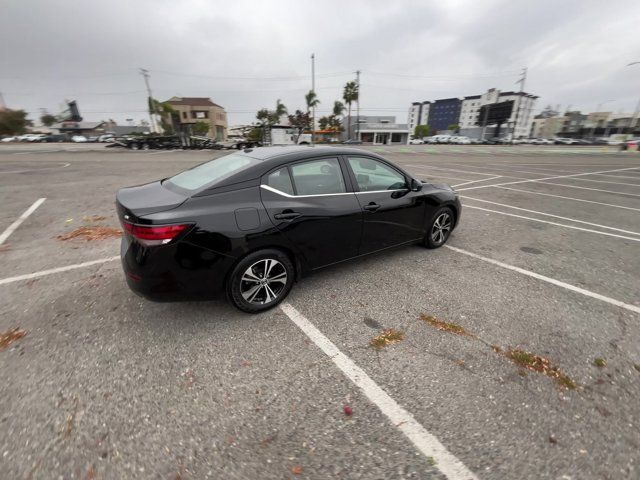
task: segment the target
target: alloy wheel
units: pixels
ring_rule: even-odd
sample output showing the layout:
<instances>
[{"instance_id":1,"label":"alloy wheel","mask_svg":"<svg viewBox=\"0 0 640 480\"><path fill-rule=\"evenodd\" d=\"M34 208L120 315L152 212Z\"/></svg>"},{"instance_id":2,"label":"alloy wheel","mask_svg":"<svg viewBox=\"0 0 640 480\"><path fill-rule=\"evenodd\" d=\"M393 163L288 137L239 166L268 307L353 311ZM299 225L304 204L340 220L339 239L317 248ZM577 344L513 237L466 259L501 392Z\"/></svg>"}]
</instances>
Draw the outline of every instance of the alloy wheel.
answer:
<instances>
[{"instance_id":1,"label":"alloy wheel","mask_svg":"<svg viewBox=\"0 0 640 480\"><path fill-rule=\"evenodd\" d=\"M240 292L243 298L248 302L252 304L264 305L272 302L277 299L284 290L287 284L287 272L283 264L277 260L270 258L259 260L247 268L240 279Z\"/></svg>"},{"instance_id":2,"label":"alloy wheel","mask_svg":"<svg viewBox=\"0 0 640 480\"><path fill-rule=\"evenodd\" d=\"M448 212L443 212L438 216L434 222L431 233L431 238L434 243L439 244L444 243L448 236L451 230L451 216Z\"/></svg>"}]
</instances>

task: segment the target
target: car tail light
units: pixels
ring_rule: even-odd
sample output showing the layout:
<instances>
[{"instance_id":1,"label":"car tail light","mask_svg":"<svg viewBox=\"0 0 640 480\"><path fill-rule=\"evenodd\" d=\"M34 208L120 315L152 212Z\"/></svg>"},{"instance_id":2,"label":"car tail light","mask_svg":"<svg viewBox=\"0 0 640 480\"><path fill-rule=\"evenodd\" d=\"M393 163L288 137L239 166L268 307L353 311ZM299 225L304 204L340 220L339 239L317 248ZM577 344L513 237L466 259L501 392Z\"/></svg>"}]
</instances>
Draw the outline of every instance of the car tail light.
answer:
<instances>
[{"instance_id":1,"label":"car tail light","mask_svg":"<svg viewBox=\"0 0 640 480\"><path fill-rule=\"evenodd\" d=\"M125 221L123 224L125 230L144 245L150 246L167 244L173 240L190 226L189 224L182 224L159 226L136 225Z\"/></svg>"}]
</instances>

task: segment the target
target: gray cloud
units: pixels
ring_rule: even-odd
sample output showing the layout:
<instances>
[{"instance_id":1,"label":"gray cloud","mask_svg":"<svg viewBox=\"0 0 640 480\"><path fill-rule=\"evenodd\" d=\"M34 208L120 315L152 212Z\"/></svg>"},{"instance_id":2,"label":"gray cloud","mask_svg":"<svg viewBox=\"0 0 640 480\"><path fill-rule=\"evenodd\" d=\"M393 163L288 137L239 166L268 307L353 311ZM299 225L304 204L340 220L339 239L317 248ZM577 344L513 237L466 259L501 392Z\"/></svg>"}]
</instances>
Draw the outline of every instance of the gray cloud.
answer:
<instances>
[{"instance_id":1,"label":"gray cloud","mask_svg":"<svg viewBox=\"0 0 640 480\"><path fill-rule=\"evenodd\" d=\"M281 98L291 110L303 107L303 95L310 87L310 52L317 53L317 90L324 110L340 97L342 87L359 68L362 72L362 109L367 113L393 113L404 119L410 101L476 94L488 88L514 89L519 69L529 66L528 91L540 95L539 108L549 103L590 111L607 99L607 109L632 111L640 94L640 67L624 67L630 61L640 61L640 36L635 33L640 20L640 4L636 1L618 1L612 9L597 1L567 1L511 2L506 0L427 2L363 0L346 2L254 1L215 2L203 0L111 1L11 0L3 2L0 20L0 89L9 107L27 109L36 118L41 107L57 113L65 98L77 98L85 119L145 119L145 90L137 67L149 68L155 97L165 99L173 95L209 96L229 110L231 123L252 121L254 111Z\"/></svg>"}]
</instances>

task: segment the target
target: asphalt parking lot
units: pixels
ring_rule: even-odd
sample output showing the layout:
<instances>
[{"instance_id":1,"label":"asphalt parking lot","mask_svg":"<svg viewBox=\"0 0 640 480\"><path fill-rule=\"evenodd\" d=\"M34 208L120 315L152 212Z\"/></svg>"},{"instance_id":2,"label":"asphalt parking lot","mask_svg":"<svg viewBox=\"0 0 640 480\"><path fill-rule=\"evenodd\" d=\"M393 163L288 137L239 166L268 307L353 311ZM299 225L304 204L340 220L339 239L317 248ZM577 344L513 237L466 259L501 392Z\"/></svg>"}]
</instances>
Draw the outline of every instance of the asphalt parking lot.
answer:
<instances>
[{"instance_id":1,"label":"asphalt parking lot","mask_svg":"<svg viewBox=\"0 0 640 480\"><path fill-rule=\"evenodd\" d=\"M2 478L84 478L241 479L327 478L638 479L640 469L640 154L602 147L518 146L438 146L370 147L423 179L457 186L464 206L462 222L444 249L409 247L322 271L297 283L284 306L259 315L245 315L223 302L150 303L129 292L120 269L118 238L59 240L82 225L120 228L113 208L116 189L159 179L223 153L200 151L122 151L95 145L17 145L0 147L0 234L40 199L45 199L0 243L0 333L20 327L26 335L0 351L0 455ZM376 350L369 342L387 328L401 332L404 339Z\"/></svg>"}]
</instances>

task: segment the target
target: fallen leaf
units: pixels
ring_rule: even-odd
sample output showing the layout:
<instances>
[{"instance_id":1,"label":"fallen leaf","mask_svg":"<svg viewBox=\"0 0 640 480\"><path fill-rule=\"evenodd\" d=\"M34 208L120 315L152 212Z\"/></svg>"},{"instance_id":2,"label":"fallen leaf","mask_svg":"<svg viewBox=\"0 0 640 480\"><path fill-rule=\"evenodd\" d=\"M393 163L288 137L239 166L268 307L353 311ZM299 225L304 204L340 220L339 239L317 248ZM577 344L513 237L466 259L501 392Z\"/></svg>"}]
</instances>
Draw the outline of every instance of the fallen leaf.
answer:
<instances>
[{"instance_id":1,"label":"fallen leaf","mask_svg":"<svg viewBox=\"0 0 640 480\"><path fill-rule=\"evenodd\" d=\"M434 316L425 314L421 314L420 317L425 322L439 330L461 335L472 335L467 332L462 326L452 323L444 321L439 319Z\"/></svg>"},{"instance_id":2,"label":"fallen leaf","mask_svg":"<svg viewBox=\"0 0 640 480\"><path fill-rule=\"evenodd\" d=\"M27 333L26 331L16 327L16 328L7 331L0 334L0 350L4 349L8 347L13 343L26 335Z\"/></svg>"},{"instance_id":3,"label":"fallen leaf","mask_svg":"<svg viewBox=\"0 0 640 480\"><path fill-rule=\"evenodd\" d=\"M343 410L345 415L347 416L351 416L353 413L353 411L351 407L347 405L345 405Z\"/></svg>"},{"instance_id":4,"label":"fallen leaf","mask_svg":"<svg viewBox=\"0 0 640 480\"><path fill-rule=\"evenodd\" d=\"M303 472L303 467L301 466L293 466L291 470L293 474L298 475L302 474Z\"/></svg>"},{"instance_id":5,"label":"fallen leaf","mask_svg":"<svg viewBox=\"0 0 640 480\"><path fill-rule=\"evenodd\" d=\"M388 345L404 340L404 334L400 331L392 328L384 330L380 335L375 337L370 341L370 345L378 349L384 348Z\"/></svg>"}]
</instances>

